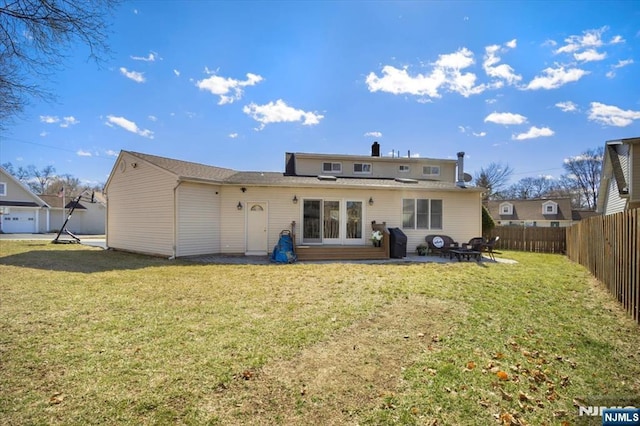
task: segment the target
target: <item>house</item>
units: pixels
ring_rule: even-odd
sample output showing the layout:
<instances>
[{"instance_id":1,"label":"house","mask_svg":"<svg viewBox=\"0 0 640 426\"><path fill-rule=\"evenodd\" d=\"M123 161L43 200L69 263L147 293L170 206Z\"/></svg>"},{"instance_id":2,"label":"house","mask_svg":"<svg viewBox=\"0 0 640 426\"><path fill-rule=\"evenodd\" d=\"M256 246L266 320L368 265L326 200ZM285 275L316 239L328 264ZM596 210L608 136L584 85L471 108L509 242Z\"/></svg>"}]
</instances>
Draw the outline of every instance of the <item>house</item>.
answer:
<instances>
[{"instance_id":1,"label":"house","mask_svg":"<svg viewBox=\"0 0 640 426\"><path fill-rule=\"evenodd\" d=\"M95 192L90 195L82 197L73 211L72 217L67 224L66 229L75 234L105 234L106 222L106 198L100 192ZM75 203L75 199L67 198L62 198L56 195L40 195L38 196L50 206L49 215L49 232L57 232L63 225ZM63 201L66 207L63 210Z\"/></svg>"},{"instance_id":2,"label":"house","mask_svg":"<svg viewBox=\"0 0 640 426\"><path fill-rule=\"evenodd\" d=\"M463 153L459 153L458 160L419 158L381 157L377 141L372 147L371 156L303 153L285 153L285 173L239 171L128 151L121 151L105 186L107 197L107 244L108 248L172 257L219 253L240 254L267 254L274 246L283 230L294 231L298 249L322 246L335 249L373 246L370 240L373 221L391 228L401 228L407 238L407 250L412 252L427 234L440 233L464 241L481 234L481 188L466 187L463 169Z\"/></svg>"},{"instance_id":3,"label":"house","mask_svg":"<svg viewBox=\"0 0 640 426\"><path fill-rule=\"evenodd\" d=\"M490 214L498 226L526 226L549 227L565 227L569 226L585 217L595 214L596 213L580 210L571 210L571 198L558 198L554 199L531 199L491 200L486 203Z\"/></svg>"},{"instance_id":4,"label":"house","mask_svg":"<svg viewBox=\"0 0 640 426\"><path fill-rule=\"evenodd\" d=\"M0 232L5 233L33 233L46 232L49 228L49 205L43 200L32 192L28 187L13 176L7 171L0 166Z\"/></svg>"},{"instance_id":5,"label":"house","mask_svg":"<svg viewBox=\"0 0 640 426\"><path fill-rule=\"evenodd\" d=\"M640 207L640 137L607 141L605 146L601 177L597 201L596 212L606 215Z\"/></svg>"},{"instance_id":6,"label":"house","mask_svg":"<svg viewBox=\"0 0 640 426\"><path fill-rule=\"evenodd\" d=\"M63 199L55 195L36 195L24 184L0 167L0 232L7 233L38 233L57 232L67 218L68 214L74 203L70 198ZM72 219L68 222L67 227L71 232L79 234L105 234L106 200L101 194L96 193L92 199L83 199L75 209ZM63 201L66 205L63 210Z\"/></svg>"}]
</instances>

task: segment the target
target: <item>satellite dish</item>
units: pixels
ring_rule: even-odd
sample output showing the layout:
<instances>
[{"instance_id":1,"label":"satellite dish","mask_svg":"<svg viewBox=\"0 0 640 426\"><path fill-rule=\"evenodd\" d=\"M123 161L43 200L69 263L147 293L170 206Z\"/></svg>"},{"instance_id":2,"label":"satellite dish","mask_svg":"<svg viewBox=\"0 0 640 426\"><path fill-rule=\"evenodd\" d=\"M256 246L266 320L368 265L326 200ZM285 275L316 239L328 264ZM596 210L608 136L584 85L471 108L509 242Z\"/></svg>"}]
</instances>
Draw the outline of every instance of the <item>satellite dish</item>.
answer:
<instances>
[{"instance_id":1,"label":"satellite dish","mask_svg":"<svg viewBox=\"0 0 640 426\"><path fill-rule=\"evenodd\" d=\"M471 182L473 178L472 175L468 174L469 173L464 173L464 182Z\"/></svg>"}]
</instances>

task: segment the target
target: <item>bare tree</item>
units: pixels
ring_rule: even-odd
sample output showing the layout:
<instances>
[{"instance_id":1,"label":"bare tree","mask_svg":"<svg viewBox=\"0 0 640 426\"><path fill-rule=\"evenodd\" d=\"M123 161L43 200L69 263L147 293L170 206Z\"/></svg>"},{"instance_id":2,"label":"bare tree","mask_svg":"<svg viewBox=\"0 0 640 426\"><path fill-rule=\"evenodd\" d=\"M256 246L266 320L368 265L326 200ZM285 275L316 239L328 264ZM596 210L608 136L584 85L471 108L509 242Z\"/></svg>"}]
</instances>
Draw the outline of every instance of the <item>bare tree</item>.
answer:
<instances>
[{"instance_id":1,"label":"bare tree","mask_svg":"<svg viewBox=\"0 0 640 426\"><path fill-rule=\"evenodd\" d=\"M561 177L567 190L579 194L578 202L573 207L584 207L595 210L602 169L604 150L603 146L596 149L590 149L576 156L565 159L563 167L567 173Z\"/></svg>"},{"instance_id":2,"label":"bare tree","mask_svg":"<svg viewBox=\"0 0 640 426\"><path fill-rule=\"evenodd\" d=\"M5 0L0 5L0 128L4 127L9 119L20 113L31 98L51 99L52 95L44 85L50 80L54 71L60 69L65 59L65 53L77 41L89 47L89 57L100 63L101 59L110 54L107 39L108 26L106 20L121 0L94 0L88 1L66 0Z\"/></svg>"},{"instance_id":3,"label":"bare tree","mask_svg":"<svg viewBox=\"0 0 640 426\"><path fill-rule=\"evenodd\" d=\"M506 198L519 199L532 199L553 196L556 192L558 185L555 181L544 176L537 177L526 177L521 179L517 182L509 187L505 192Z\"/></svg>"},{"instance_id":4,"label":"bare tree","mask_svg":"<svg viewBox=\"0 0 640 426\"><path fill-rule=\"evenodd\" d=\"M504 190L514 170L507 164L492 162L487 166L480 169L480 171L475 174L474 181L475 185L479 187L483 187L487 189L487 191L484 196L485 199L493 199L499 197L500 193Z\"/></svg>"}]
</instances>

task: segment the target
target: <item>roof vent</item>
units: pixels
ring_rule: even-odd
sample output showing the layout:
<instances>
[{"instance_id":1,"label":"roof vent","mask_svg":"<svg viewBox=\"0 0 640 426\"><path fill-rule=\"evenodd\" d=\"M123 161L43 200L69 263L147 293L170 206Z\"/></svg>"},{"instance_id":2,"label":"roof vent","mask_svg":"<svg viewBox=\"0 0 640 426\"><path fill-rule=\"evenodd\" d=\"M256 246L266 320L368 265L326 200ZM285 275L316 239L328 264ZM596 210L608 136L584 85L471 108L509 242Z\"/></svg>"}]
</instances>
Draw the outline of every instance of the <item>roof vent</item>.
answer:
<instances>
[{"instance_id":1,"label":"roof vent","mask_svg":"<svg viewBox=\"0 0 640 426\"><path fill-rule=\"evenodd\" d=\"M407 178L395 178L395 181L402 183L413 184L417 184L419 180Z\"/></svg>"},{"instance_id":2,"label":"roof vent","mask_svg":"<svg viewBox=\"0 0 640 426\"><path fill-rule=\"evenodd\" d=\"M337 177L336 176L324 175L319 175L316 177L320 180L325 181L336 181L337 179Z\"/></svg>"}]
</instances>

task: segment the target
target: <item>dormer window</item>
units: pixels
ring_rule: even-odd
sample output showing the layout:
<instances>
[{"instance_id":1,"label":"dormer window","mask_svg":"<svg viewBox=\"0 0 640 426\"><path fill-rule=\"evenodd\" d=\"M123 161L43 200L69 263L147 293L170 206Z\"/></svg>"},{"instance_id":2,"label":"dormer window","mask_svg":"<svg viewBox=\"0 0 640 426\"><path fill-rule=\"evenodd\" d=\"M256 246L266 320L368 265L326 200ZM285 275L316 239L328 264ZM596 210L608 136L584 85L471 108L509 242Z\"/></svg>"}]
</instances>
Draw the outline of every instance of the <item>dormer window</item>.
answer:
<instances>
[{"instance_id":1,"label":"dormer window","mask_svg":"<svg viewBox=\"0 0 640 426\"><path fill-rule=\"evenodd\" d=\"M557 214L557 208L558 204L552 201L548 201L542 204L542 214L544 215Z\"/></svg>"},{"instance_id":2,"label":"dormer window","mask_svg":"<svg viewBox=\"0 0 640 426\"><path fill-rule=\"evenodd\" d=\"M354 163L353 168L353 172L356 174L370 174L371 172L371 164L369 163Z\"/></svg>"},{"instance_id":3,"label":"dormer window","mask_svg":"<svg viewBox=\"0 0 640 426\"><path fill-rule=\"evenodd\" d=\"M499 207L500 215L512 215L513 213L513 205L510 203L504 202L506 203L501 203Z\"/></svg>"},{"instance_id":4,"label":"dormer window","mask_svg":"<svg viewBox=\"0 0 640 426\"><path fill-rule=\"evenodd\" d=\"M322 169L323 173L342 173L342 164L337 162L336 163L330 162L325 162L323 163L323 167Z\"/></svg>"},{"instance_id":5,"label":"dormer window","mask_svg":"<svg viewBox=\"0 0 640 426\"><path fill-rule=\"evenodd\" d=\"M438 166L423 166L423 173L421 173L425 176L439 176L440 174L440 167Z\"/></svg>"}]
</instances>

